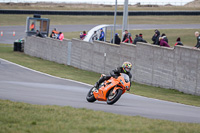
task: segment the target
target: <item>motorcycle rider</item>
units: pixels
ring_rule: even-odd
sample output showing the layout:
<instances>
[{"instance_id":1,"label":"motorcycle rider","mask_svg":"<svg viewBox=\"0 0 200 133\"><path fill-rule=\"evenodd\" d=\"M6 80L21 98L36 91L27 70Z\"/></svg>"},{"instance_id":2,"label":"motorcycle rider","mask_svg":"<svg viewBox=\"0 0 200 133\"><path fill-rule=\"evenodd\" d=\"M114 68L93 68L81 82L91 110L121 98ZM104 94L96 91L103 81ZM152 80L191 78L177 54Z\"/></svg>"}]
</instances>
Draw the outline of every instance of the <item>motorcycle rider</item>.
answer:
<instances>
[{"instance_id":1,"label":"motorcycle rider","mask_svg":"<svg viewBox=\"0 0 200 133\"><path fill-rule=\"evenodd\" d=\"M98 82L95 82L97 83L93 86L97 89L99 89L99 85L105 81L106 80L110 79L112 77L116 78L121 75L120 74L120 73L124 73L128 75L130 79L131 82L132 74L130 73L132 66L133 65L129 62L124 62L122 65L122 67L119 67L115 69L110 72L110 75L105 76L107 75L101 77Z\"/></svg>"}]
</instances>

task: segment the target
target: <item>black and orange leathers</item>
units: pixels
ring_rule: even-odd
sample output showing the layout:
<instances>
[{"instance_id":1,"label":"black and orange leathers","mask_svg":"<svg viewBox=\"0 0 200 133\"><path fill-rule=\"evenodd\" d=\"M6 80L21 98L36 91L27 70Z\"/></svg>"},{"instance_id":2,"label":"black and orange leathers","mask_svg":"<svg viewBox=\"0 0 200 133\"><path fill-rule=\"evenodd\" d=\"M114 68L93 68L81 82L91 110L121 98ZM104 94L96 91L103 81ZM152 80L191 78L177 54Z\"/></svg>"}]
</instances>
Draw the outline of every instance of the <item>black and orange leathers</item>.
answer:
<instances>
[{"instance_id":1,"label":"black and orange leathers","mask_svg":"<svg viewBox=\"0 0 200 133\"><path fill-rule=\"evenodd\" d=\"M116 78L121 75L120 74L120 73L124 73L128 75L130 79L131 82L132 74L129 72L127 72L125 73L122 67L118 67L118 68L111 71L110 74L111 75L106 76L102 76L97 83L97 85L99 85L106 80L110 79L112 77Z\"/></svg>"},{"instance_id":2,"label":"black and orange leathers","mask_svg":"<svg viewBox=\"0 0 200 133\"><path fill-rule=\"evenodd\" d=\"M98 91L93 91L93 94L96 100L102 101L106 101L110 92L111 91L113 91L110 93L114 93L112 94L117 93L115 92L119 89L122 90L122 94L121 95L125 93L127 89L128 91L130 88L130 79L129 81L125 81L125 79L122 75L121 73L120 76L119 76L116 78L111 77L110 79L105 81L104 84L105 85L101 85ZM114 90L111 90L112 88Z\"/></svg>"}]
</instances>

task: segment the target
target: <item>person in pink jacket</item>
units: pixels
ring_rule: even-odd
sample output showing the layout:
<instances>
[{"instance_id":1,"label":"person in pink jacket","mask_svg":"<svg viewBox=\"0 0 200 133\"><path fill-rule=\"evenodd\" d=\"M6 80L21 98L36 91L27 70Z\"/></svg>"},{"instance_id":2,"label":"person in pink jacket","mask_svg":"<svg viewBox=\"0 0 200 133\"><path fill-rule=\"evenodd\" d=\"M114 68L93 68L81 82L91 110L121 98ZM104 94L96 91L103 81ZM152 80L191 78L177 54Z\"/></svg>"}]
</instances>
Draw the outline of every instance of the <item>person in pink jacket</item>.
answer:
<instances>
[{"instance_id":1,"label":"person in pink jacket","mask_svg":"<svg viewBox=\"0 0 200 133\"><path fill-rule=\"evenodd\" d=\"M168 43L165 41L163 37L161 37L159 38L160 44L160 46L169 47L170 47Z\"/></svg>"},{"instance_id":2,"label":"person in pink jacket","mask_svg":"<svg viewBox=\"0 0 200 133\"><path fill-rule=\"evenodd\" d=\"M59 36L59 40L63 41L64 37L64 35L61 31L59 34L61 34Z\"/></svg>"}]
</instances>

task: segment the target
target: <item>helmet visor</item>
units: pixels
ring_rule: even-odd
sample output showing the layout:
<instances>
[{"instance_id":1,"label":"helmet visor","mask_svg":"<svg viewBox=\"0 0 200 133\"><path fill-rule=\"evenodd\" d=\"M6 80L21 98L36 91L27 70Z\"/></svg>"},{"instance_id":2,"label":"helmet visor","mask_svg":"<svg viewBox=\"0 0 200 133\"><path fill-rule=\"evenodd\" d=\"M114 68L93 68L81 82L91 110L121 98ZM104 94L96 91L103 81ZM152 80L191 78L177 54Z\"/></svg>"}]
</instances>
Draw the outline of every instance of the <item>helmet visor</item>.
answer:
<instances>
[{"instance_id":1,"label":"helmet visor","mask_svg":"<svg viewBox=\"0 0 200 133\"><path fill-rule=\"evenodd\" d=\"M124 69L128 72L132 71L130 70L132 69L127 67Z\"/></svg>"}]
</instances>

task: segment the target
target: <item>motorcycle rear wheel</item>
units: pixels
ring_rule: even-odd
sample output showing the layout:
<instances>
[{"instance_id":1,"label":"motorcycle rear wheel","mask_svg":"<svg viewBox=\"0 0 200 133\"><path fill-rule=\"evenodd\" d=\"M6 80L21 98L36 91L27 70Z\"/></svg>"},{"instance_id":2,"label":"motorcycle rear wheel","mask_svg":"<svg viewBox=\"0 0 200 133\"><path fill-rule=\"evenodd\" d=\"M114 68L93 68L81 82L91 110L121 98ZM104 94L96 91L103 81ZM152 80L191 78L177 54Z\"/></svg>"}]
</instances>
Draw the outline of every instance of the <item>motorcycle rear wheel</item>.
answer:
<instances>
[{"instance_id":1,"label":"motorcycle rear wheel","mask_svg":"<svg viewBox=\"0 0 200 133\"><path fill-rule=\"evenodd\" d=\"M113 89L112 88L109 92L107 99L107 104L111 105L118 101L118 100L121 96L123 91L121 89L117 89L115 93L113 95L112 91L113 93Z\"/></svg>"},{"instance_id":2,"label":"motorcycle rear wheel","mask_svg":"<svg viewBox=\"0 0 200 133\"><path fill-rule=\"evenodd\" d=\"M92 87L88 93L86 97L86 98L88 102L95 102L96 100L93 93L94 89L94 87Z\"/></svg>"}]
</instances>

